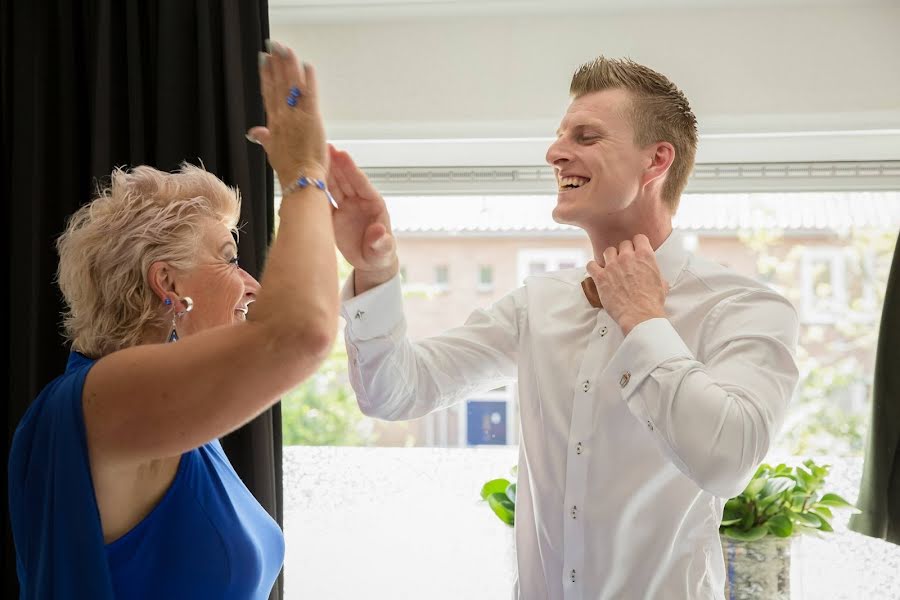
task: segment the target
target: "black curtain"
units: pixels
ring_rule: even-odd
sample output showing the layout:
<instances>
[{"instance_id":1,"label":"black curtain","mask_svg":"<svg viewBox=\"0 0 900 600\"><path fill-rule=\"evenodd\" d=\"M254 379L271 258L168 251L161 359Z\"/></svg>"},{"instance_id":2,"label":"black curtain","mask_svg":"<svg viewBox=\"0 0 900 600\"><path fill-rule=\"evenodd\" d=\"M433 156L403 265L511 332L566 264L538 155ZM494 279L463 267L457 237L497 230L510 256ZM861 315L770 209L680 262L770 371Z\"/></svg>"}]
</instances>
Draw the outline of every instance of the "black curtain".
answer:
<instances>
[{"instance_id":1,"label":"black curtain","mask_svg":"<svg viewBox=\"0 0 900 600\"><path fill-rule=\"evenodd\" d=\"M6 419L7 456L15 427L27 407L44 385L64 370L68 351L60 334L61 297L53 281L57 258L53 244L71 213L91 198L98 178L108 177L113 167L145 164L170 171L186 160L205 167L242 192L242 231L239 250L244 268L258 277L273 227L273 180L260 147L244 140L246 128L265 122L257 71L257 55L269 33L267 0L167 0L153 1L87 0L4 0L0 14L0 86L2 90L2 199L6 212L10 290L8 310L9 390ZM272 516L282 523L280 407L275 407L222 442L240 476ZM1 597L17 598L15 563L8 518L8 495L3 493L4 585ZM281 598L282 579L271 597Z\"/></svg>"},{"instance_id":2,"label":"black curtain","mask_svg":"<svg viewBox=\"0 0 900 600\"><path fill-rule=\"evenodd\" d=\"M873 407L869 432L863 477L857 506L862 512L851 517L850 528L864 534L900 544L900 353L895 346L900 337L900 239L896 245L885 295L877 348L874 378Z\"/></svg>"}]
</instances>

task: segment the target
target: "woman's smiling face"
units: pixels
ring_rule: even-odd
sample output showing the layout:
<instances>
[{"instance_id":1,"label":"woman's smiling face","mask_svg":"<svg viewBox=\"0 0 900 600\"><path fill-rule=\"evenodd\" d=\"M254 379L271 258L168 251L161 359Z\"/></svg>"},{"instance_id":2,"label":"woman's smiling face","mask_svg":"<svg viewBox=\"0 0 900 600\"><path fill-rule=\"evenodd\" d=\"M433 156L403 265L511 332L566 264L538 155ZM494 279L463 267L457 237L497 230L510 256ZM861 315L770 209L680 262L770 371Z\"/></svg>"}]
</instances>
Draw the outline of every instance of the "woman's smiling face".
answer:
<instances>
[{"instance_id":1,"label":"woman's smiling face","mask_svg":"<svg viewBox=\"0 0 900 600\"><path fill-rule=\"evenodd\" d=\"M178 321L178 335L186 335L218 326L245 321L249 305L255 300L260 288L259 283L238 265L237 246L230 230L223 224L209 219L202 228L194 267L189 271L179 273L176 277L175 290L179 297L189 296L193 302L193 309Z\"/></svg>"}]
</instances>

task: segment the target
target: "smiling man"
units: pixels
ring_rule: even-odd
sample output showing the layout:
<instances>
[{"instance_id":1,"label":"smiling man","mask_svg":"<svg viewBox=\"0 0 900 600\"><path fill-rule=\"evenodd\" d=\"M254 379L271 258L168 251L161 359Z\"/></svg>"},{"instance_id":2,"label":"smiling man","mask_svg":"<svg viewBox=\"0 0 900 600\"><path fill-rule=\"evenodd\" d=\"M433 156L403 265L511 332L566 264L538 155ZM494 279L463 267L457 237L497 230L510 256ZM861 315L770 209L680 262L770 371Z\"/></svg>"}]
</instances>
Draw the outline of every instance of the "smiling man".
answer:
<instances>
[{"instance_id":1,"label":"smiling man","mask_svg":"<svg viewBox=\"0 0 900 600\"><path fill-rule=\"evenodd\" d=\"M334 216L337 245L355 270L342 295L352 383L362 410L370 416L394 420L415 418L518 379L521 435L516 515L518 577L513 597L526 600L723 599L725 572L718 531L725 499L742 491L774 439L799 377L794 358L799 318L790 303L766 286L687 252L671 223L693 165L697 142L696 120L683 93L663 75L632 61L599 58L577 69L570 88L572 101L545 156L557 175L559 192L553 219L583 228L591 240L595 258L584 267L533 276L487 310L475 310L463 326L415 343L407 339L394 241L384 201L346 154L332 149L331 187L342 207Z\"/></svg>"}]
</instances>

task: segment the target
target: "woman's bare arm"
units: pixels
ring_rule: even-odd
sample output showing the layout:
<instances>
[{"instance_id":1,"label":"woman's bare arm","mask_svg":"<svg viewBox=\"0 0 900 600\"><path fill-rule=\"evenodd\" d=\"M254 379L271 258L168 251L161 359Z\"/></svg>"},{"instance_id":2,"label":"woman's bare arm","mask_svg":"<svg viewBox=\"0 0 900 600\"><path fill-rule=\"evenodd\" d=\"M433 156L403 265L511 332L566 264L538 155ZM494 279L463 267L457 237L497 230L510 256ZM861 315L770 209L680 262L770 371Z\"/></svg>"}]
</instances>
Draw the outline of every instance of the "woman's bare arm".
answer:
<instances>
[{"instance_id":1,"label":"woman's bare arm","mask_svg":"<svg viewBox=\"0 0 900 600\"><path fill-rule=\"evenodd\" d=\"M328 354L337 331L338 287L331 209L324 193L311 185L285 197L280 208L280 226L261 281L262 288L246 322L221 326L181 338L177 343L136 346L110 354L97 362L85 381L83 405L92 465L125 466L176 456L240 427L277 401L280 396L311 375ZM279 176L290 179L300 173L324 180L326 160L324 134L316 98L315 75L310 65L300 66L290 51L278 48L261 69L269 126L256 132ZM293 84L304 90L302 102L292 109L282 102Z\"/></svg>"}]
</instances>

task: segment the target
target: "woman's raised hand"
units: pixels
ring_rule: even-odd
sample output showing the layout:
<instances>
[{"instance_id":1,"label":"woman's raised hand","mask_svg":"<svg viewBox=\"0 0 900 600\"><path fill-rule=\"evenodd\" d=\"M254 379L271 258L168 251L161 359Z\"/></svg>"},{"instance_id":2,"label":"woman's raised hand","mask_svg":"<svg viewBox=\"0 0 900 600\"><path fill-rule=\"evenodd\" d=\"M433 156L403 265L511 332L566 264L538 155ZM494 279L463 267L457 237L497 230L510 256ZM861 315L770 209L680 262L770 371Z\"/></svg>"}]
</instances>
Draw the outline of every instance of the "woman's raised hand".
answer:
<instances>
[{"instance_id":1,"label":"woman's raised hand","mask_svg":"<svg viewBox=\"0 0 900 600\"><path fill-rule=\"evenodd\" d=\"M269 161L284 187L301 175L323 180L327 174L328 156L324 127L319 108L315 72L311 64L299 62L292 50L275 42L267 41L268 53L260 53L259 70L267 122L266 126L253 127L248 131L247 138L263 145Z\"/></svg>"}]
</instances>

